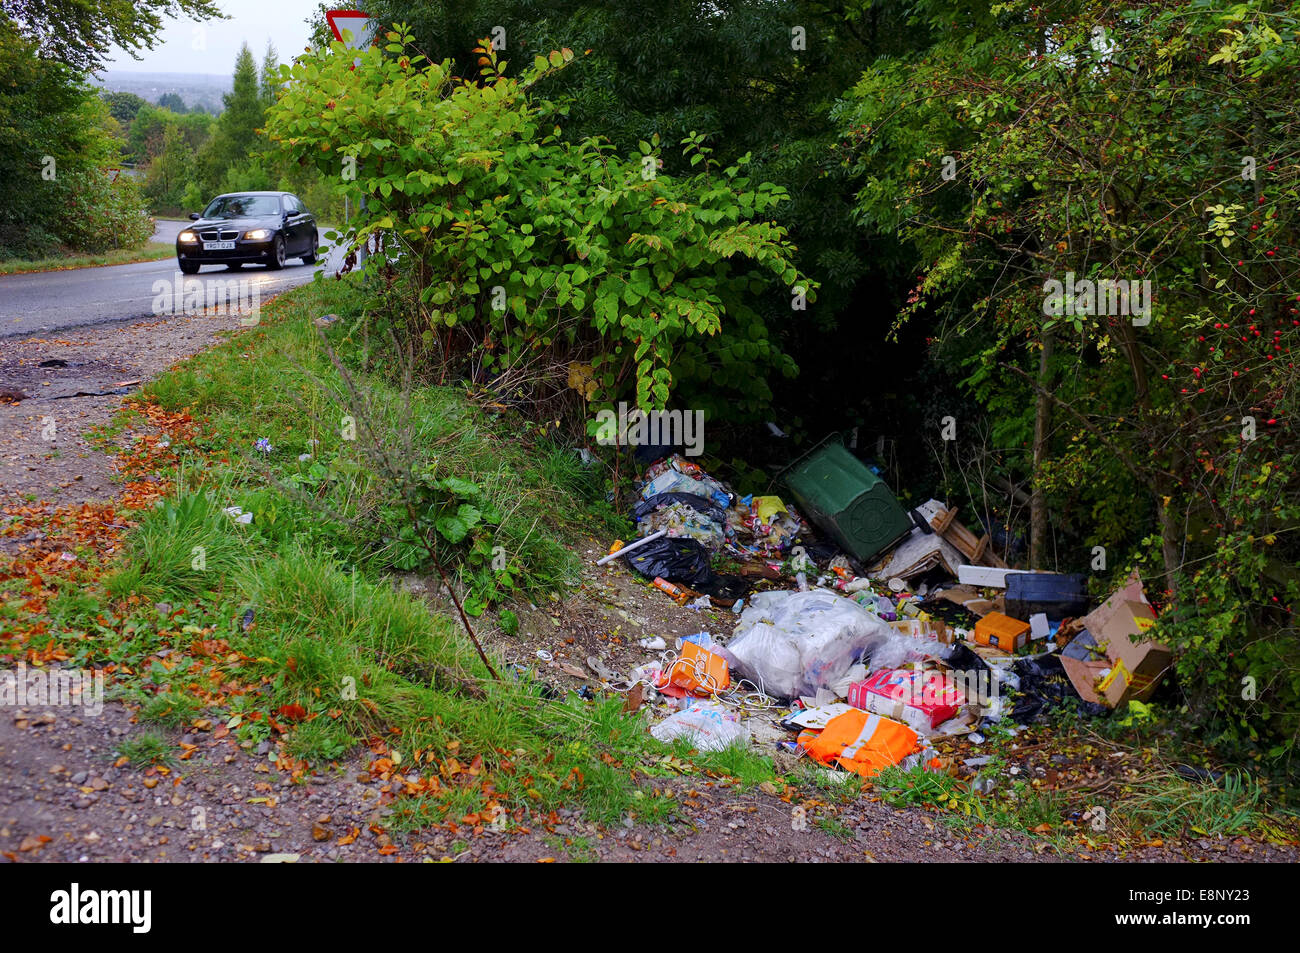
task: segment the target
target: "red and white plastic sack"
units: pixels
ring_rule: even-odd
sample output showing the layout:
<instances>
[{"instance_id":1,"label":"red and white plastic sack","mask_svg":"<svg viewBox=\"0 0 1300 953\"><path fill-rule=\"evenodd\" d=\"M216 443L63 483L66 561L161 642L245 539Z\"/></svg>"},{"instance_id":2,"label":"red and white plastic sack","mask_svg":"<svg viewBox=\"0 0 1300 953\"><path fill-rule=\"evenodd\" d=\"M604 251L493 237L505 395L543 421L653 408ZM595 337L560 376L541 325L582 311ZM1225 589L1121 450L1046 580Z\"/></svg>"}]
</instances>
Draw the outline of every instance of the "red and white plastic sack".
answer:
<instances>
[{"instance_id":1,"label":"red and white plastic sack","mask_svg":"<svg viewBox=\"0 0 1300 953\"><path fill-rule=\"evenodd\" d=\"M917 670L880 670L864 680L851 685L846 699L851 706L903 722L919 734L930 735L938 726L956 715L964 700L959 687L942 672L935 670L918 671Z\"/></svg>"}]
</instances>

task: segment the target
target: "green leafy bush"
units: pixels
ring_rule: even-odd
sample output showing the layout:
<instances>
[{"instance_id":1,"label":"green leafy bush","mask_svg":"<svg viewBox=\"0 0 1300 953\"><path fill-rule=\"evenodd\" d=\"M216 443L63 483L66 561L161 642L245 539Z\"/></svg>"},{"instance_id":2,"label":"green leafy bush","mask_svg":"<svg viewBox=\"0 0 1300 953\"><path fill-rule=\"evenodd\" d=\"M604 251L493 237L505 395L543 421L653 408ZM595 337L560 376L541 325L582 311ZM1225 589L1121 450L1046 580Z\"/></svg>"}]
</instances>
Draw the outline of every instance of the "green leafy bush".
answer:
<instances>
[{"instance_id":1,"label":"green leafy bush","mask_svg":"<svg viewBox=\"0 0 1300 953\"><path fill-rule=\"evenodd\" d=\"M107 173L99 171L65 173L63 177L66 194L66 205L59 231L63 244L75 249L90 252L100 252L115 248L129 248L144 244L154 232L154 221L145 213L145 204L138 188L132 180L120 176L115 183Z\"/></svg>"},{"instance_id":2,"label":"green leafy bush","mask_svg":"<svg viewBox=\"0 0 1300 953\"><path fill-rule=\"evenodd\" d=\"M572 61L568 50L541 57L519 80L499 77L480 85L453 79L448 64L423 61L397 26L384 50L366 50L356 70L342 48L301 58L281 75L292 83L268 115L268 133L336 179L340 190L368 199L368 211L357 221L356 242L378 234L401 249L398 258L373 257L374 266L394 268L405 328L432 359L459 359L501 388L517 383L562 392L571 387L596 404L631 397L642 408L663 407L673 394L697 408L758 411L769 398L767 372L794 373L793 363L775 347L755 306L758 294L775 285L812 291L791 263L785 230L767 219L786 193L771 184L754 185L741 173L747 159L725 169L714 168L699 135L685 141L689 164L700 171L686 178L662 173L657 140L640 143L639 154L622 158L598 138L566 144L553 120L563 109L529 100L532 85Z\"/></svg>"}]
</instances>

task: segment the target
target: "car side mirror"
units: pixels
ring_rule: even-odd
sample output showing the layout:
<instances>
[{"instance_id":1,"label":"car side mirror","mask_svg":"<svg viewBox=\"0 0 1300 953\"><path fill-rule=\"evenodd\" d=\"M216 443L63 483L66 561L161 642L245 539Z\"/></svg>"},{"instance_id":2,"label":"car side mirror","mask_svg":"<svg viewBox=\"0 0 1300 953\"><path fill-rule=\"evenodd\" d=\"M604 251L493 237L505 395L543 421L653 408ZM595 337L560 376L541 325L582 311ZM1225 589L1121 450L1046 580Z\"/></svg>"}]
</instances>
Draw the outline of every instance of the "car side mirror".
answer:
<instances>
[{"instance_id":1,"label":"car side mirror","mask_svg":"<svg viewBox=\"0 0 1300 953\"><path fill-rule=\"evenodd\" d=\"M190 220L198 221L201 217L200 214L196 212L191 212L188 216Z\"/></svg>"}]
</instances>

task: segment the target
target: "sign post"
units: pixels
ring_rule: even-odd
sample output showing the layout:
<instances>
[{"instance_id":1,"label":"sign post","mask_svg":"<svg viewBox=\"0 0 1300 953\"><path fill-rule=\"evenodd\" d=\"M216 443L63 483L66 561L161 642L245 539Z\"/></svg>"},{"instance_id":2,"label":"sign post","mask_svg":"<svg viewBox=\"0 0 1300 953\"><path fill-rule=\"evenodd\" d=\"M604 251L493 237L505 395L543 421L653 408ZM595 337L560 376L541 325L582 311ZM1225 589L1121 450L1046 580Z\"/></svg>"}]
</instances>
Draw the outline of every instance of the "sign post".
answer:
<instances>
[{"instance_id":1,"label":"sign post","mask_svg":"<svg viewBox=\"0 0 1300 953\"><path fill-rule=\"evenodd\" d=\"M372 45L376 32L375 23L369 15L359 10L326 11L327 22L336 39L344 43L349 49L360 50L367 49ZM357 251L357 265L363 265L368 251L369 238ZM366 199L363 192L359 202L359 212L364 213L366 209ZM360 58L353 61L353 70L360 64Z\"/></svg>"},{"instance_id":2,"label":"sign post","mask_svg":"<svg viewBox=\"0 0 1300 953\"><path fill-rule=\"evenodd\" d=\"M327 22L336 39L344 43L351 49L361 50L369 48L372 44L376 33L376 28L372 19L367 13L355 10L345 11L326 11ZM345 38L345 30L350 35Z\"/></svg>"}]
</instances>

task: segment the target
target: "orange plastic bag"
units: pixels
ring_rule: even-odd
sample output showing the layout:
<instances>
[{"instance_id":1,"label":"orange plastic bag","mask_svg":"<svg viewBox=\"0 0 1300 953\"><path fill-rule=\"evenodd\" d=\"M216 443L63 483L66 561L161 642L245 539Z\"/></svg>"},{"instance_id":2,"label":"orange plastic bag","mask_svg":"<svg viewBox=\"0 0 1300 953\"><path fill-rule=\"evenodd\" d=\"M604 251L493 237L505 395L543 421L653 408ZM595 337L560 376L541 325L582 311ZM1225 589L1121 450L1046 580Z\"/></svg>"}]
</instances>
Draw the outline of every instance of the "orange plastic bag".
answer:
<instances>
[{"instance_id":1,"label":"orange plastic bag","mask_svg":"<svg viewBox=\"0 0 1300 953\"><path fill-rule=\"evenodd\" d=\"M884 717L855 709L841 714L830 720L820 733L803 732L797 742L808 751L809 755L823 764L840 766L868 778L872 777L883 768L896 764L915 749L918 736L915 731L903 724Z\"/></svg>"},{"instance_id":2,"label":"orange plastic bag","mask_svg":"<svg viewBox=\"0 0 1300 953\"><path fill-rule=\"evenodd\" d=\"M673 662L665 672L669 683L684 689L689 693L709 695L724 691L730 686L729 666L723 657L692 642L685 642L682 646L680 657Z\"/></svg>"}]
</instances>

